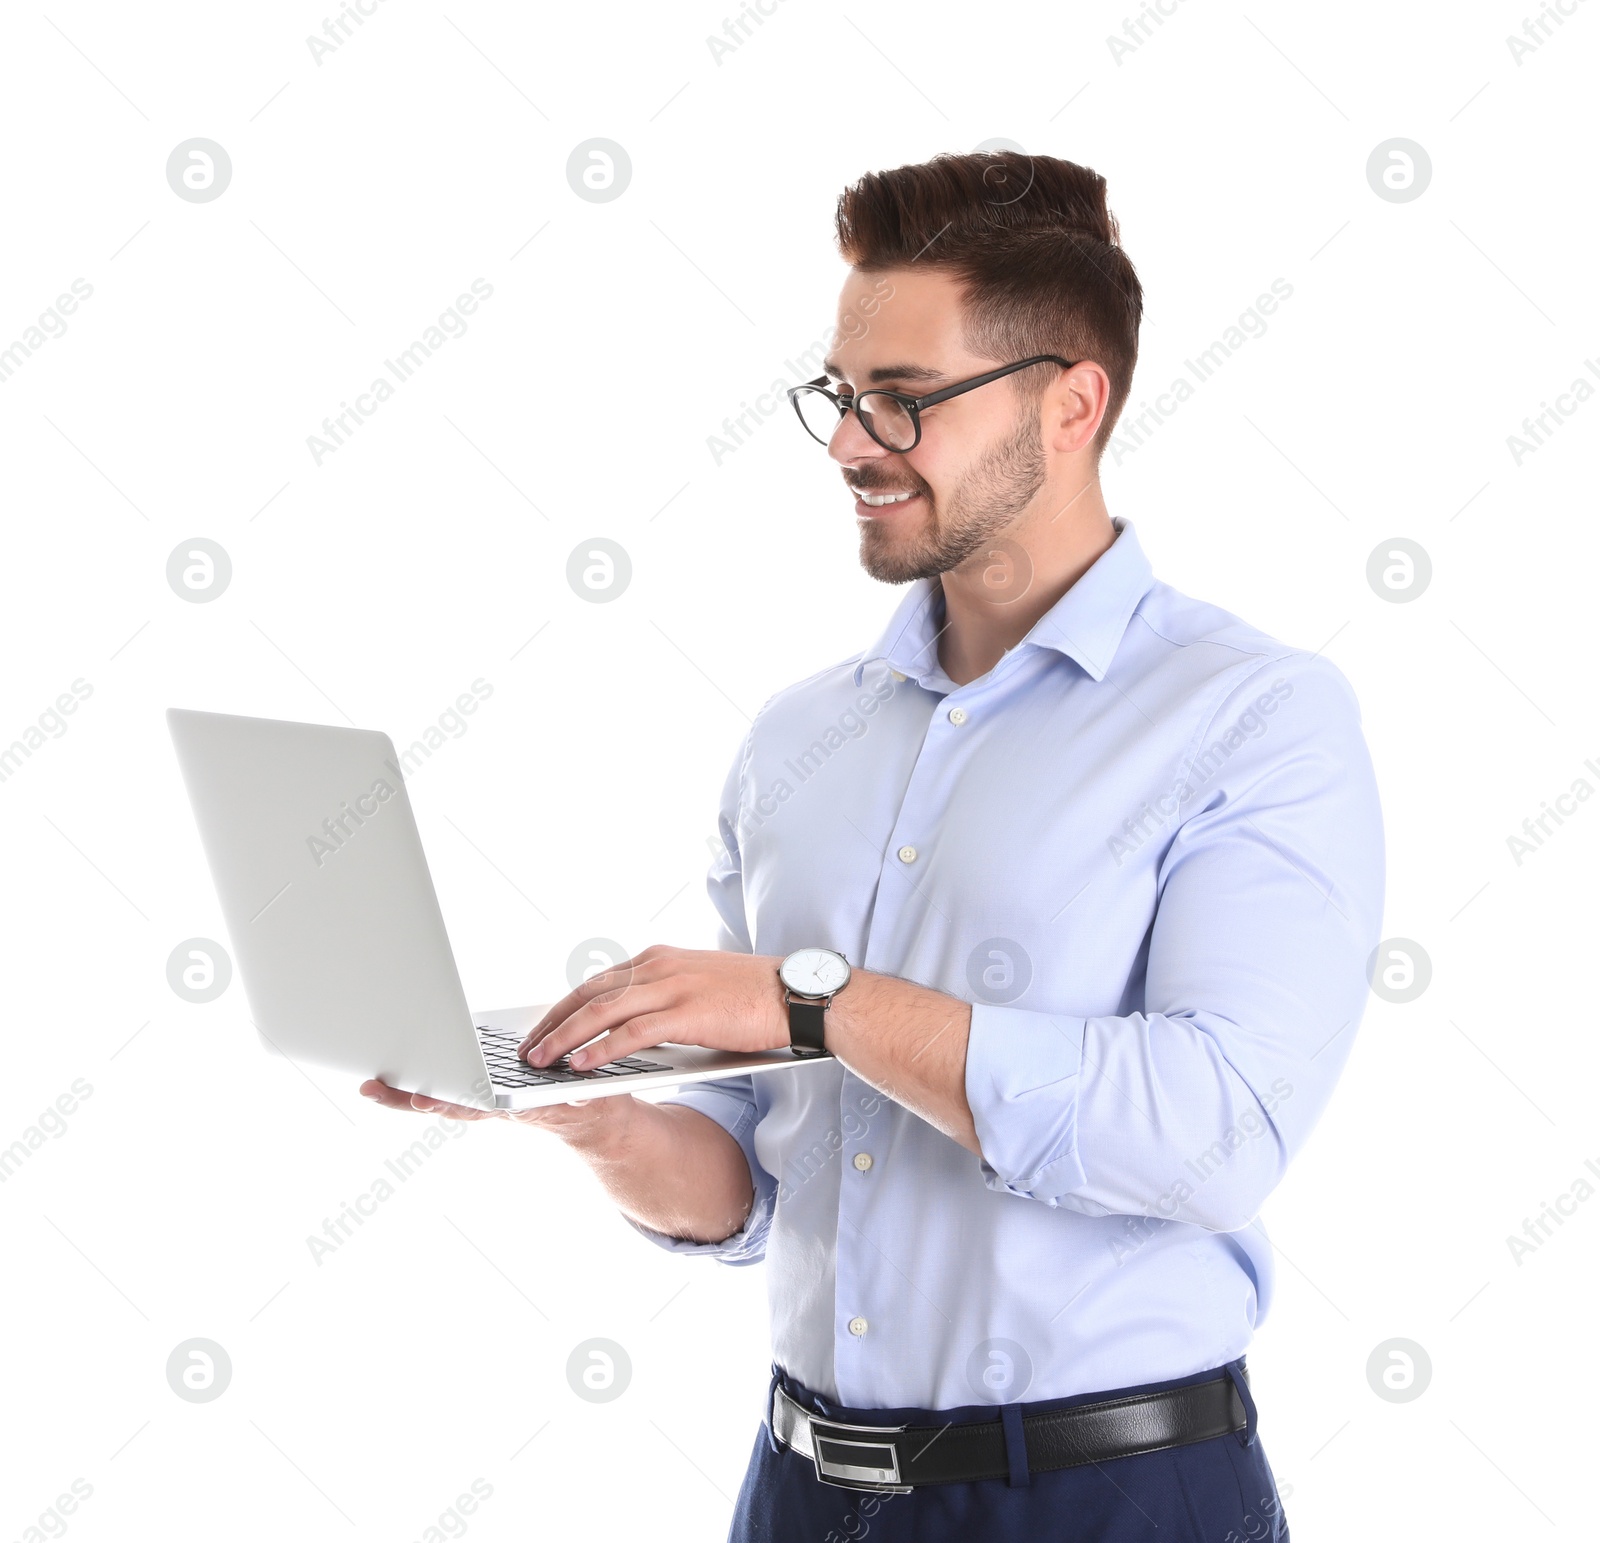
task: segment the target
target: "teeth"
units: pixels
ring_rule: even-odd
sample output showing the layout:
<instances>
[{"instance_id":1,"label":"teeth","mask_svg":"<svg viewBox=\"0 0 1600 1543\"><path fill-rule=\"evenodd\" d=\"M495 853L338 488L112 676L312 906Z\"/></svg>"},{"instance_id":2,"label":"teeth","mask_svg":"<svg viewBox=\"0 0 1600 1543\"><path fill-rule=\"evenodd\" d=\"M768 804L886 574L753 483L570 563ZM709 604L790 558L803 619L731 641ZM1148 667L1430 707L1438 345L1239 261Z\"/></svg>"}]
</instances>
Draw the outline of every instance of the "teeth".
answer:
<instances>
[{"instance_id":1,"label":"teeth","mask_svg":"<svg viewBox=\"0 0 1600 1543\"><path fill-rule=\"evenodd\" d=\"M915 495L910 491L898 493L875 493L861 492L859 495L863 502L871 508L904 501Z\"/></svg>"}]
</instances>

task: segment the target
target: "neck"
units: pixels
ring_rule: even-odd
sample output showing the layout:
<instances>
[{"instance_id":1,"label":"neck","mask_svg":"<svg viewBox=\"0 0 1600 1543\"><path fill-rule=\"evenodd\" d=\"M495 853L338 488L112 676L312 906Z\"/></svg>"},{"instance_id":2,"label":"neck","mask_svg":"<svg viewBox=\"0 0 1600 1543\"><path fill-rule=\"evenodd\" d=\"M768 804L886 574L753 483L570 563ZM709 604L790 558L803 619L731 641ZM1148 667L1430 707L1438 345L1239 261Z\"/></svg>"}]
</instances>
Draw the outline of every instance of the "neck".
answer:
<instances>
[{"instance_id":1,"label":"neck","mask_svg":"<svg viewBox=\"0 0 1600 1543\"><path fill-rule=\"evenodd\" d=\"M985 675L1011 647L1015 646L1114 542L1116 535L1097 477L1075 491L1043 488L1016 522L966 562L941 575L946 617L938 648L941 669L959 686Z\"/></svg>"}]
</instances>

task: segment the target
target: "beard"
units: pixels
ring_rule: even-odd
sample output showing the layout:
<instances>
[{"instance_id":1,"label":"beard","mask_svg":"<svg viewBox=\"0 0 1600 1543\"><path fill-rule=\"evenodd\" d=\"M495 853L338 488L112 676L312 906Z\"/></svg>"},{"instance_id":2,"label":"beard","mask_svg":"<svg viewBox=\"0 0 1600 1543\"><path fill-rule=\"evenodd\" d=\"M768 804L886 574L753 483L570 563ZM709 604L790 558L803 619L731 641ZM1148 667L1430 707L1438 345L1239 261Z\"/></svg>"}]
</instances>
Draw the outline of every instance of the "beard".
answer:
<instances>
[{"instance_id":1,"label":"beard","mask_svg":"<svg viewBox=\"0 0 1600 1543\"><path fill-rule=\"evenodd\" d=\"M925 482L915 486L926 507L926 518L918 529L894 531L875 519L863 525L860 535L860 562L867 573L878 581L894 584L938 576L964 563L1019 517L1046 481L1047 468L1037 416L1025 412L1014 436L989 449L966 471L950 497L948 511L941 515Z\"/></svg>"}]
</instances>

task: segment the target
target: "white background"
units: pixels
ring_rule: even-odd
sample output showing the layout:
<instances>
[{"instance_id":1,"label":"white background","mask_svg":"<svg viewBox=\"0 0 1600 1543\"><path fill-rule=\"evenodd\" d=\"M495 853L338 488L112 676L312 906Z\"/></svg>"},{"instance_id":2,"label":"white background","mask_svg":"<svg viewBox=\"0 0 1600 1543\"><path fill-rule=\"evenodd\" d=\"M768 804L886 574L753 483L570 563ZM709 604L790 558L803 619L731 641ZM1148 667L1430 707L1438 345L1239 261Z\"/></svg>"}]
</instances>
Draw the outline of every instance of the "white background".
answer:
<instances>
[{"instance_id":1,"label":"white background","mask_svg":"<svg viewBox=\"0 0 1600 1543\"><path fill-rule=\"evenodd\" d=\"M20 1537L76 1478L93 1493L64 1523L75 1537L418 1539L476 1478L494 1487L469 1536L722 1537L759 1418L768 1362L763 1272L666 1256L632 1233L553 1138L498 1122L465 1130L320 1266L305 1241L425 1127L259 1051L238 982L209 1006L180 1001L164 973L178 942L225 935L161 715L169 704L379 728L408 744L481 677L493 694L410 784L469 996L481 1007L550 999L581 940L710 942L703 880L718 791L748 718L773 691L867 644L896 598L862 574L839 474L784 410L717 463L706 441L827 331L843 269L830 241L835 197L857 175L1001 137L1102 171L1148 299L1133 412L1281 277L1293 298L1138 450L1103 468L1110 508L1133 521L1160 577L1336 661L1357 689L1383 794L1390 861L1386 932L1423 945L1433 980L1413 1003L1373 1001L1333 1107L1264 1215L1283 1252L1278 1298L1250 1353L1266 1439L1297 1538L1590 1536L1598 1194L1518 1265L1505 1240L1597 1162L1591 883L1600 813L1586 803L1519 866L1506 840L1600 758L1591 669L1595 405L1589 402L1519 466L1506 440L1600 355L1592 282L1597 7L1584 5L1520 64L1506 45L1525 4L1184 5L1118 63L1122 2L955 10L788 0L718 63L707 41L728 14L716 5L450 8L388 1L320 65L306 44L328 12L315 4L7 7L2 16L0 349L81 278L94 294L0 386L0 745L23 735L78 678L93 695L0 786L7 1035L0 1146L23 1136L80 1077L93 1091L0 1185L7 1376L0 1538ZM479 277L494 295L343 447L316 464L306 440ZM167 1387L167 1355L194 1336L224 1345L234 1370L224 1397L192 1405ZM619 600L587 604L566 583L568 554L596 535L627 549L634 578ZM231 555L232 584L212 603L185 603L165 581L169 553L203 535ZM233 180L215 202L185 202L166 182L171 149L197 135L226 147ZM1396 135L1421 143L1434 169L1423 197L1395 204L1368 186L1368 154ZM585 202L567 184L568 154L592 136L625 146L633 179L613 202ZM607 1405L573 1396L565 1359L590 1336L625 1346L633 1382ZM1395 1336L1425 1347L1433 1381L1413 1402L1387 1403L1368 1387L1367 1356ZM1398 536L1427 550L1433 582L1409 604L1382 599L1366 582L1368 554Z\"/></svg>"}]
</instances>

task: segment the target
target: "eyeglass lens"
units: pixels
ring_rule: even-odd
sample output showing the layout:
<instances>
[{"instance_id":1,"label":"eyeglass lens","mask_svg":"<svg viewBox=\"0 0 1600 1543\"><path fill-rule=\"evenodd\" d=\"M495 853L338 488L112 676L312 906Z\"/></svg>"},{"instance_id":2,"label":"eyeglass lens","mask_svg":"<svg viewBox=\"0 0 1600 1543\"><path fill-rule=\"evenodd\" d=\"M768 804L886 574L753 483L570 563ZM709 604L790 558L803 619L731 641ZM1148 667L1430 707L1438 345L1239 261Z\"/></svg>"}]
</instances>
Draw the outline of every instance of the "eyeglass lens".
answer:
<instances>
[{"instance_id":1,"label":"eyeglass lens","mask_svg":"<svg viewBox=\"0 0 1600 1543\"><path fill-rule=\"evenodd\" d=\"M870 434L885 448L899 450L910 448L916 440L915 424L909 411L894 396L879 392L866 392L856 399L859 413ZM799 392L796 399L799 413L805 426L812 436L824 444L828 443L839 425L841 414L834 401L819 390L807 388Z\"/></svg>"}]
</instances>

